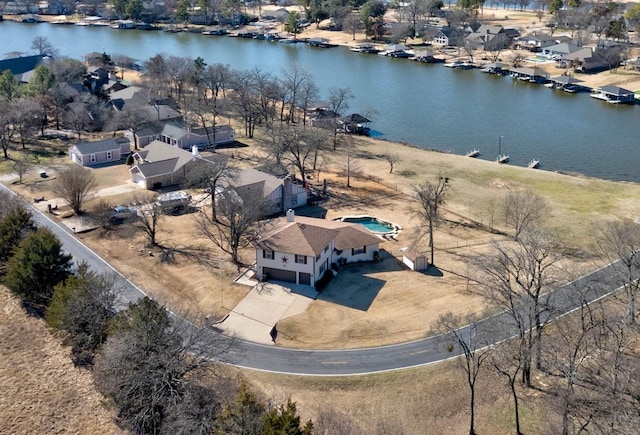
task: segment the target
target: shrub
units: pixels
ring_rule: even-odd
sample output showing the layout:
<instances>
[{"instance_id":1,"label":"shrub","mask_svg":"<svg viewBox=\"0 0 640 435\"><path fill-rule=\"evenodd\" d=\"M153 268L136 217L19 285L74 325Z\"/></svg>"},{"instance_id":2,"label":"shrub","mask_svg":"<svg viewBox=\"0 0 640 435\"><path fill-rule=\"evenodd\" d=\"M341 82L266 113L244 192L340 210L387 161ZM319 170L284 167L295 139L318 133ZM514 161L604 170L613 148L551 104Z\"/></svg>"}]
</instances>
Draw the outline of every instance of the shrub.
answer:
<instances>
[{"instance_id":1,"label":"shrub","mask_svg":"<svg viewBox=\"0 0 640 435\"><path fill-rule=\"evenodd\" d=\"M316 284L316 289L319 293L323 291L334 276L334 275L333 271L329 269L330 270L326 270L321 278Z\"/></svg>"}]
</instances>

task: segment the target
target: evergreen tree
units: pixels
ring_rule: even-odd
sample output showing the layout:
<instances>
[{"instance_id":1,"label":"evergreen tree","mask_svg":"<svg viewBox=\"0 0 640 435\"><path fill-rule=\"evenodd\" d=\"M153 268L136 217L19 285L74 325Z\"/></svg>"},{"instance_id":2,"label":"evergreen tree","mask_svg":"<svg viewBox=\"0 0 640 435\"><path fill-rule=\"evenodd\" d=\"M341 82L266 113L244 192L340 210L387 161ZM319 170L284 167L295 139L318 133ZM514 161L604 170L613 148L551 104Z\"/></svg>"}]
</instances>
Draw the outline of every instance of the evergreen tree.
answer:
<instances>
[{"instance_id":1,"label":"evergreen tree","mask_svg":"<svg viewBox=\"0 0 640 435\"><path fill-rule=\"evenodd\" d=\"M11 72L10 70L5 70L0 76L0 97L5 99L11 101L19 96L19 83Z\"/></svg>"},{"instance_id":2,"label":"evergreen tree","mask_svg":"<svg viewBox=\"0 0 640 435\"><path fill-rule=\"evenodd\" d=\"M113 279L89 271L87 264L81 264L77 275L71 276L54 288L53 297L46 311L45 316L47 323L54 328L68 332L63 344L71 346L73 362L77 365L92 365L94 353L106 340L109 323L115 314L116 293Z\"/></svg>"},{"instance_id":3,"label":"evergreen tree","mask_svg":"<svg viewBox=\"0 0 640 435\"><path fill-rule=\"evenodd\" d=\"M305 423L304 427L300 428L300 416L297 415L297 409L295 403L288 399L286 407L282 408L277 407L273 409L266 415L262 433L265 435L311 435L312 433L313 424L310 420Z\"/></svg>"},{"instance_id":4,"label":"evergreen tree","mask_svg":"<svg viewBox=\"0 0 640 435\"><path fill-rule=\"evenodd\" d=\"M21 204L16 204L8 210L0 221L0 265L5 264L9 259L13 251L29 233L35 230L35 226L33 222L31 214Z\"/></svg>"},{"instance_id":5,"label":"evergreen tree","mask_svg":"<svg viewBox=\"0 0 640 435\"><path fill-rule=\"evenodd\" d=\"M72 260L72 256L63 253L60 240L46 228L39 228L24 239L10 259L8 265L5 283L13 292L20 296L27 305L42 313L52 298L54 286L61 282L69 276Z\"/></svg>"}]
</instances>

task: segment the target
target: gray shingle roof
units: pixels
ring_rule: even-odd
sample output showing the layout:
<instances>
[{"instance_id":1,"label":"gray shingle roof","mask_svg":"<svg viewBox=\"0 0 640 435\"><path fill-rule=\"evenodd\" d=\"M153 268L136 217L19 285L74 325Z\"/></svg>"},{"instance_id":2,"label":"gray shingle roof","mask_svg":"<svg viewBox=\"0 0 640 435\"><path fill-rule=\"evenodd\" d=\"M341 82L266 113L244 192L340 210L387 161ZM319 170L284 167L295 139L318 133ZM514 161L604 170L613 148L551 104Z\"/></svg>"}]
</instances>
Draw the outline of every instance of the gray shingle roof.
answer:
<instances>
[{"instance_id":1,"label":"gray shingle roof","mask_svg":"<svg viewBox=\"0 0 640 435\"><path fill-rule=\"evenodd\" d=\"M83 155L100 152L104 152L118 149L118 151L123 143L129 143L129 139L117 138L111 138L100 141L94 142L87 142L74 145L71 147L74 147Z\"/></svg>"}]
</instances>

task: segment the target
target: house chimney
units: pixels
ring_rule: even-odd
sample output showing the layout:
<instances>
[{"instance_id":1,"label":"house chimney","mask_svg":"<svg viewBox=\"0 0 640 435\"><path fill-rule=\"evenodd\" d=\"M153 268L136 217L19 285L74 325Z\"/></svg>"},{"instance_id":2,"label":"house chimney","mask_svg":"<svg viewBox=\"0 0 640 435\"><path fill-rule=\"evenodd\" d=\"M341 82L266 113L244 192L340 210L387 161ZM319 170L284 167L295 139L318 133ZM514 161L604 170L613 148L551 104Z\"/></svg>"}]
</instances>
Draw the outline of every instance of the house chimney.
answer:
<instances>
[{"instance_id":1,"label":"house chimney","mask_svg":"<svg viewBox=\"0 0 640 435\"><path fill-rule=\"evenodd\" d=\"M286 213L287 222L294 222L294 220L295 214L293 209L288 209Z\"/></svg>"},{"instance_id":2,"label":"house chimney","mask_svg":"<svg viewBox=\"0 0 640 435\"><path fill-rule=\"evenodd\" d=\"M196 145L192 145L192 154L195 156L199 156L199 151L197 146Z\"/></svg>"}]
</instances>

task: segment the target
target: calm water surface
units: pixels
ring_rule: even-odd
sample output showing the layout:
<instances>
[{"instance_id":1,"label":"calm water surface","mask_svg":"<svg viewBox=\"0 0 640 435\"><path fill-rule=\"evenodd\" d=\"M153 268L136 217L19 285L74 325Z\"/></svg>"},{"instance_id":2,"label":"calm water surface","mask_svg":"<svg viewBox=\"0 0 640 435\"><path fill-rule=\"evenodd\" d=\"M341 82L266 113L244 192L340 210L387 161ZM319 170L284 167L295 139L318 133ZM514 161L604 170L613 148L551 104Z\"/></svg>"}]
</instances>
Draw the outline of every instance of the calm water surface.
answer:
<instances>
[{"instance_id":1,"label":"calm water surface","mask_svg":"<svg viewBox=\"0 0 640 435\"><path fill-rule=\"evenodd\" d=\"M223 63L242 70L257 68L277 74L296 62L311 73L325 99L329 87L345 87L351 89L354 97L349 112L370 113L375 110L373 126L385 139L410 143L417 146L463 154L474 147L480 149L482 159L493 160L497 156L499 139L502 135L502 151L510 155L510 164L525 166L532 158L541 159L541 169L576 172L599 178L640 182L640 105L630 106L611 105L584 95L568 95L536 85L514 81L510 78L489 76L478 71L457 71L437 65L424 65L400 59L353 53L344 48L317 49L301 44L285 44L225 37L215 37L196 34L114 30L108 28L1 22L0 41L4 41L0 54L12 51L30 52L31 41L36 36L45 36L56 46L62 55L78 58L91 51L123 54L141 60L162 53L193 58L200 56L208 63Z\"/></svg>"}]
</instances>

